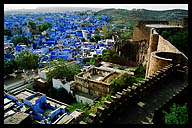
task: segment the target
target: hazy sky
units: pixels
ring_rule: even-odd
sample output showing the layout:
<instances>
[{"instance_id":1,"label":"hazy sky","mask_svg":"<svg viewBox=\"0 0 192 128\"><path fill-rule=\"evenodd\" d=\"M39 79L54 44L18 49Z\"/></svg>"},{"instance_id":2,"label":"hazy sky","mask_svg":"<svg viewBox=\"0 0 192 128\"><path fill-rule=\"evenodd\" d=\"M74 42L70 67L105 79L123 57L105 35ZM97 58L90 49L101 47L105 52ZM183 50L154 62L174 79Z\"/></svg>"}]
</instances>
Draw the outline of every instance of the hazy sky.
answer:
<instances>
[{"instance_id":1,"label":"hazy sky","mask_svg":"<svg viewBox=\"0 0 192 128\"><path fill-rule=\"evenodd\" d=\"M142 9L157 10L161 10L178 9L183 9L188 10L188 4L4 4L4 11L15 9L34 9L38 7L83 7L104 8L117 8L126 9L130 10L134 8L138 9Z\"/></svg>"}]
</instances>

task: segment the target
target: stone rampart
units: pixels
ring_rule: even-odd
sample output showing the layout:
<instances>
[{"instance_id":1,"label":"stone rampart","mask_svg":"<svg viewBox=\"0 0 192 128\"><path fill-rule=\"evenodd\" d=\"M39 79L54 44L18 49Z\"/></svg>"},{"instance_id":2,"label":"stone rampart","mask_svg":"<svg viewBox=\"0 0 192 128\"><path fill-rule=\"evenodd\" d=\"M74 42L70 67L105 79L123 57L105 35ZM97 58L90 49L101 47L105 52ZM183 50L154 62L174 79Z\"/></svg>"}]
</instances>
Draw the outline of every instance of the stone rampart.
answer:
<instances>
[{"instance_id":1,"label":"stone rampart","mask_svg":"<svg viewBox=\"0 0 192 128\"><path fill-rule=\"evenodd\" d=\"M88 120L88 124L92 124L101 123L105 122L106 120L110 120L110 115L111 117L113 113L117 111L123 111L124 106L126 106L133 103L134 101L135 103L137 102L143 97L152 90L158 88L158 86L160 86L162 81L165 81L174 75L171 74L173 73L175 68L173 65L174 64L169 64L152 75L137 83L134 83L131 88L124 89L120 92L117 92L115 95L111 96L110 100L109 101L105 101L103 106L99 106L97 109L97 110L96 114L90 113L89 116Z\"/></svg>"},{"instance_id":2,"label":"stone rampart","mask_svg":"<svg viewBox=\"0 0 192 128\"><path fill-rule=\"evenodd\" d=\"M182 53L174 46L168 41L165 39L160 35L157 32L153 27L150 31L150 37L148 53L148 59L146 71L146 77L151 75L163 67L172 63L173 64L181 64L183 62L182 59L183 53Z\"/></svg>"}]
</instances>

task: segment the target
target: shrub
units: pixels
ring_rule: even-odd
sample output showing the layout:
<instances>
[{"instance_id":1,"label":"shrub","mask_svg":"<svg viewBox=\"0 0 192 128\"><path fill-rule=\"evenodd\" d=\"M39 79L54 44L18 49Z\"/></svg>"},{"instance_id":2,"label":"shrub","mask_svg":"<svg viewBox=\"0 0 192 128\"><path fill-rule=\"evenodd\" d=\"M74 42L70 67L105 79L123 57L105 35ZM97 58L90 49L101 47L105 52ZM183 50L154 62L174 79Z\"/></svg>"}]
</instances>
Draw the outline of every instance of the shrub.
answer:
<instances>
[{"instance_id":1,"label":"shrub","mask_svg":"<svg viewBox=\"0 0 192 128\"><path fill-rule=\"evenodd\" d=\"M112 91L113 95L115 92L121 91L123 89L129 87L127 86L132 86L132 85L135 81L135 77L134 77L127 73L122 73L124 74L119 75L117 78L112 81L110 86L113 88Z\"/></svg>"},{"instance_id":2,"label":"shrub","mask_svg":"<svg viewBox=\"0 0 192 128\"><path fill-rule=\"evenodd\" d=\"M134 73L135 74L135 78L136 77L144 78L145 77L146 67L141 64L136 68L136 69Z\"/></svg>"},{"instance_id":3,"label":"shrub","mask_svg":"<svg viewBox=\"0 0 192 128\"><path fill-rule=\"evenodd\" d=\"M188 109L186 105L186 104L183 106L178 105L174 103L173 106L170 107L170 113L166 112L167 111L163 111L161 112L165 113L165 123L168 124L186 124L190 123L188 121Z\"/></svg>"}]
</instances>

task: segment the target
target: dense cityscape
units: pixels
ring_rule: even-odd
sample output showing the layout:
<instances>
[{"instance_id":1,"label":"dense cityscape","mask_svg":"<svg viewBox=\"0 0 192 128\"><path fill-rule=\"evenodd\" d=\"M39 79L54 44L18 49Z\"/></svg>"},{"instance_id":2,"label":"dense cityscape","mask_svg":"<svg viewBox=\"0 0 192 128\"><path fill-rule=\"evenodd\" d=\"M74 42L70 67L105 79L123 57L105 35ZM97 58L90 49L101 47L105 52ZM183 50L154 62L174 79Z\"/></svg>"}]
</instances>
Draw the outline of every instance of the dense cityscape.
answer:
<instances>
[{"instance_id":1,"label":"dense cityscape","mask_svg":"<svg viewBox=\"0 0 192 128\"><path fill-rule=\"evenodd\" d=\"M180 17L176 21L170 20L153 20L137 20L125 22L121 19L115 21L113 16L107 15L101 11L90 10L55 12L4 12L4 124L101 124L105 123L124 124L156 124L159 119L159 123L168 124L188 124L188 91L188 51L188 15L183 10L170 13L166 13L166 15L172 15ZM172 106L180 108L183 113L183 118L175 123L176 117L173 121L165 110ZM118 10L119 13L126 14L126 10ZM163 111L166 117L162 117L161 111Z\"/></svg>"}]
</instances>

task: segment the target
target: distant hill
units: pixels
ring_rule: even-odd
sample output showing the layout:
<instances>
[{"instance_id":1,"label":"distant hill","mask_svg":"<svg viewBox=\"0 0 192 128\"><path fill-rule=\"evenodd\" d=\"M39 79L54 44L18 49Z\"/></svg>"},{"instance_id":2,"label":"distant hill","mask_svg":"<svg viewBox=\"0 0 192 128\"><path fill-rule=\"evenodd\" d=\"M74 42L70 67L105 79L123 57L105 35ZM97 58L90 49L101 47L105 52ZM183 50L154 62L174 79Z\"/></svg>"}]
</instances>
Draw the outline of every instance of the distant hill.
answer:
<instances>
[{"instance_id":1,"label":"distant hill","mask_svg":"<svg viewBox=\"0 0 192 128\"><path fill-rule=\"evenodd\" d=\"M184 16L185 17L188 17L188 10L175 9L173 10L158 11L142 9L134 9L130 10L122 9L115 9L111 8L113 9L107 9L101 10L96 13L96 16L103 15L101 14L109 16L111 20L110 21L111 23L115 23L115 21L130 22L132 22L136 20L144 20L142 21L149 20L166 21L183 21Z\"/></svg>"},{"instance_id":2,"label":"distant hill","mask_svg":"<svg viewBox=\"0 0 192 128\"><path fill-rule=\"evenodd\" d=\"M79 11L84 11L88 10L97 11L102 10L102 8L96 8L80 7L39 7L35 9L19 9L7 11L3 12L6 13L43 13L47 12L52 13L62 13L66 12Z\"/></svg>"}]
</instances>

